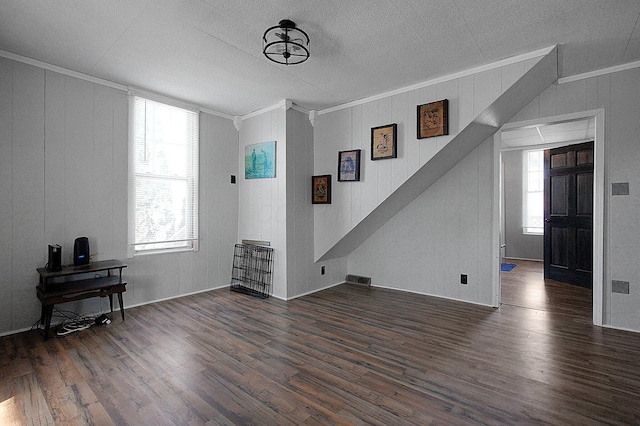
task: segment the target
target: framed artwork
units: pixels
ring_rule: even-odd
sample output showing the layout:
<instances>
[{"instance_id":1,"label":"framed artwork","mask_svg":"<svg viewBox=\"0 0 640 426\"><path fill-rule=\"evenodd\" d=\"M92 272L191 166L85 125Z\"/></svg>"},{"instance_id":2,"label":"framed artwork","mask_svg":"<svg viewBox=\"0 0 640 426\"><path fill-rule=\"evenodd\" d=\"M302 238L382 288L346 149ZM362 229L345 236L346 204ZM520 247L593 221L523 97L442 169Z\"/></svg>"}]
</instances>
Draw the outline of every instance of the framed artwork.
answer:
<instances>
[{"instance_id":1,"label":"framed artwork","mask_svg":"<svg viewBox=\"0 0 640 426\"><path fill-rule=\"evenodd\" d=\"M371 128L371 160L376 160L392 158L397 158L397 123Z\"/></svg>"},{"instance_id":2,"label":"framed artwork","mask_svg":"<svg viewBox=\"0 0 640 426\"><path fill-rule=\"evenodd\" d=\"M245 146L245 179L275 178L276 172L276 141L270 141L266 142Z\"/></svg>"},{"instance_id":3,"label":"framed artwork","mask_svg":"<svg viewBox=\"0 0 640 426\"><path fill-rule=\"evenodd\" d=\"M420 139L437 136L448 135L448 99L442 100L417 106L417 138Z\"/></svg>"},{"instance_id":4,"label":"framed artwork","mask_svg":"<svg viewBox=\"0 0 640 426\"><path fill-rule=\"evenodd\" d=\"M320 175L318 176L312 176L312 204L331 204L331 175Z\"/></svg>"},{"instance_id":5,"label":"framed artwork","mask_svg":"<svg viewBox=\"0 0 640 426\"><path fill-rule=\"evenodd\" d=\"M357 149L358 150L342 151L338 152L338 181L360 181L360 164L361 150Z\"/></svg>"}]
</instances>

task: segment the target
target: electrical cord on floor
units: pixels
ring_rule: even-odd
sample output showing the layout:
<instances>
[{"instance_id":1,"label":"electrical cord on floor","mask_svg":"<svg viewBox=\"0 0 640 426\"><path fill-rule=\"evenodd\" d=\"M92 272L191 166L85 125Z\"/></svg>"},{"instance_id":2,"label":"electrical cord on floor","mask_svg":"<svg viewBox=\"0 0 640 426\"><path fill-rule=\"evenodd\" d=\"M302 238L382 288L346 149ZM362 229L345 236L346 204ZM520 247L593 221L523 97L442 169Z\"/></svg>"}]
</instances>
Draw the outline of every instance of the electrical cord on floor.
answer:
<instances>
[{"instance_id":1,"label":"electrical cord on floor","mask_svg":"<svg viewBox=\"0 0 640 426\"><path fill-rule=\"evenodd\" d=\"M87 329L94 325L109 324L111 321L104 313L100 314L81 314L71 311L59 309L54 307L54 313L52 316L52 321L55 319L61 320L54 326L58 328L56 332L56 336L64 336L79 331ZM44 326L40 324L40 318L32 325L31 330L36 329L42 334L44 330ZM103 312L102 297L100 300L98 312Z\"/></svg>"}]
</instances>

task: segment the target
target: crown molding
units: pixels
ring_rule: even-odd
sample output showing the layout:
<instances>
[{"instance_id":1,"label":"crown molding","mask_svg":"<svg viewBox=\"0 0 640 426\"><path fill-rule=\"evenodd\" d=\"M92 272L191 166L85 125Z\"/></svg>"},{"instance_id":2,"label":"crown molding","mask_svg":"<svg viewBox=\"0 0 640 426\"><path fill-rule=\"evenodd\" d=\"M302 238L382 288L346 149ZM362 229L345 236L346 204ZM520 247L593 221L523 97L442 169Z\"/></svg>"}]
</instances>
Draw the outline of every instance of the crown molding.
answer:
<instances>
[{"instance_id":1,"label":"crown molding","mask_svg":"<svg viewBox=\"0 0 640 426\"><path fill-rule=\"evenodd\" d=\"M65 75L116 89L123 91L127 91L130 89L125 85L119 84L111 81L95 77L44 62L19 55L4 50L0 50L0 57L2 57L19 62L59 73Z\"/></svg>"},{"instance_id":2,"label":"crown molding","mask_svg":"<svg viewBox=\"0 0 640 426\"><path fill-rule=\"evenodd\" d=\"M557 83L562 84L585 79L604 75L627 70L635 68L640 68L640 61L636 61L630 63L618 65L611 67L584 73L566 77L559 78Z\"/></svg>"},{"instance_id":3,"label":"crown molding","mask_svg":"<svg viewBox=\"0 0 640 426\"><path fill-rule=\"evenodd\" d=\"M0 49L0 56L14 61L37 67L64 75L130 93L132 92L140 94L143 96L148 96L154 99L177 106L180 105L185 108L195 110L227 119L233 120L235 116L206 108L183 101L137 88L117 83L54 65L41 61L19 55Z\"/></svg>"},{"instance_id":4,"label":"crown molding","mask_svg":"<svg viewBox=\"0 0 640 426\"><path fill-rule=\"evenodd\" d=\"M403 93L449 81L465 77L527 60L547 55L557 47L555 45L528 53L512 57L488 64L466 70L456 73L423 82L413 85L386 92L346 103L318 111L319 116L325 114L363 104Z\"/></svg>"}]
</instances>

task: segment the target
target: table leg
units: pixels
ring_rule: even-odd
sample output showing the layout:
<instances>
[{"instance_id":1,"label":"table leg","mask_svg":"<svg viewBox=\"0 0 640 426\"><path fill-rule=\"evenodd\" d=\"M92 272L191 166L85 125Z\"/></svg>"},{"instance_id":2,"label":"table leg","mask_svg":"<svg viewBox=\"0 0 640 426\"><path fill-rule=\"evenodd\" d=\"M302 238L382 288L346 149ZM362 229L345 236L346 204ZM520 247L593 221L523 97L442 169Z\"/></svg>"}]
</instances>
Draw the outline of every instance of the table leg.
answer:
<instances>
[{"instance_id":1,"label":"table leg","mask_svg":"<svg viewBox=\"0 0 640 426\"><path fill-rule=\"evenodd\" d=\"M121 315L123 322L125 318L124 309L122 292L118 292L118 298L121 314Z\"/></svg>"},{"instance_id":2,"label":"table leg","mask_svg":"<svg viewBox=\"0 0 640 426\"><path fill-rule=\"evenodd\" d=\"M113 313L113 294L109 294L108 297L109 297L110 307L110 312Z\"/></svg>"},{"instance_id":3,"label":"table leg","mask_svg":"<svg viewBox=\"0 0 640 426\"><path fill-rule=\"evenodd\" d=\"M44 340L46 341L48 338L49 331L53 313L54 305L50 305L48 306L43 306L44 324L45 328L44 333Z\"/></svg>"}]
</instances>

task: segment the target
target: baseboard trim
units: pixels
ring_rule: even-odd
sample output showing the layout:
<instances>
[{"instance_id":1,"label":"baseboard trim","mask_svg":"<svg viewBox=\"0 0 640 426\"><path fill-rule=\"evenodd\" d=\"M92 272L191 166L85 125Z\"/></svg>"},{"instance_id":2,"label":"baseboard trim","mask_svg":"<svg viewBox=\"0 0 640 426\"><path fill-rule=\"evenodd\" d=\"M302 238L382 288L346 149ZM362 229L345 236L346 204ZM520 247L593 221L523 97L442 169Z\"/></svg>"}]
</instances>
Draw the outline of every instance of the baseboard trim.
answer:
<instances>
[{"instance_id":1,"label":"baseboard trim","mask_svg":"<svg viewBox=\"0 0 640 426\"><path fill-rule=\"evenodd\" d=\"M292 300L315 293L346 283L344 281L328 285L319 289L314 290L298 295L293 296L289 298L283 299L280 300L285 300L287 301Z\"/></svg>"},{"instance_id":2,"label":"baseboard trim","mask_svg":"<svg viewBox=\"0 0 640 426\"><path fill-rule=\"evenodd\" d=\"M374 285L372 283L372 287L392 290L405 292L414 294L418 294L431 297L459 302L473 304L471 305L483 306L488 307L493 309L497 309L498 307L487 304L466 300L460 299L439 295L416 291L386 286Z\"/></svg>"},{"instance_id":3,"label":"baseboard trim","mask_svg":"<svg viewBox=\"0 0 640 426\"><path fill-rule=\"evenodd\" d=\"M504 259L517 260L530 261L539 262L543 262L543 260L539 259L520 258L518 257L506 257L506 256L501 259Z\"/></svg>"},{"instance_id":4,"label":"baseboard trim","mask_svg":"<svg viewBox=\"0 0 640 426\"><path fill-rule=\"evenodd\" d=\"M605 328L612 329L629 332L636 333L640 333L640 330L627 328L623 327L619 327L610 325L603 324L601 327Z\"/></svg>"},{"instance_id":5,"label":"baseboard trim","mask_svg":"<svg viewBox=\"0 0 640 426\"><path fill-rule=\"evenodd\" d=\"M190 293L173 296L154 300L131 305L125 305L125 313L127 309L128 309L146 305L179 298L198 294L227 287L229 287L227 284L222 286L195 291ZM0 337L2 337L29 331L38 327L38 323L37 325L24 328L4 332L0 332ZM96 316L102 314L111 314L110 310L106 310L95 314ZM50 325L51 329L62 323L61 321ZM114 310L113 314L115 315L118 311Z\"/></svg>"},{"instance_id":6,"label":"baseboard trim","mask_svg":"<svg viewBox=\"0 0 640 426\"><path fill-rule=\"evenodd\" d=\"M228 283L227 285L224 285L196 291L184 294L177 295L168 297L140 303L126 306L125 309L129 309L132 308L160 302L179 298L198 294L210 291L229 287Z\"/></svg>"}]
</instances>

